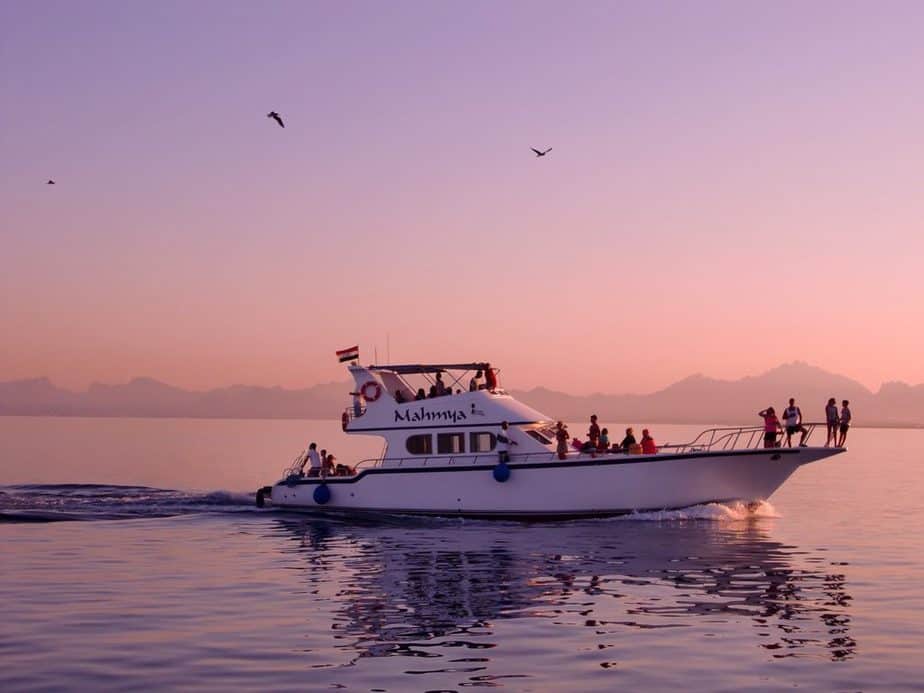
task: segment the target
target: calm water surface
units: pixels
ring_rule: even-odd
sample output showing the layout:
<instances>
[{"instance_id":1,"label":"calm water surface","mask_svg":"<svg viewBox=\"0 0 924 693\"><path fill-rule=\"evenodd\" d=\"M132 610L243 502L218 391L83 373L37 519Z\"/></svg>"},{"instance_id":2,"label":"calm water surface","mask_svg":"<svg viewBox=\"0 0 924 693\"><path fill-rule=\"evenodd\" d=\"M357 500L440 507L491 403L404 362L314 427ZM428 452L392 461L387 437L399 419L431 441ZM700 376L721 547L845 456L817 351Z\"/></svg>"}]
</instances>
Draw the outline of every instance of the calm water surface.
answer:
<instances>
[{"instance_id":1,"label":"calm water surface","mask_svg":"<svg viewBox=\"0 0 924 693\"><path fill-rule=\"evenodd\" d=\"M757 512L718 505L618 519L534 524L385 517L355 522L254 510L248 492L272 479L306 441L307 430L342 457L376 455L376 443L346 440L334 422L296 422L0 418L0 596L6 616L0 623L0 690L212 689L415 691L500 687L515 691L647 689L734 690L923 690L924 514L919 470L924 454L924 431L852 430L850 453L802 469ZM657 427L661 440L688 438L691 427Z\"/></svg>"}]
</instances>

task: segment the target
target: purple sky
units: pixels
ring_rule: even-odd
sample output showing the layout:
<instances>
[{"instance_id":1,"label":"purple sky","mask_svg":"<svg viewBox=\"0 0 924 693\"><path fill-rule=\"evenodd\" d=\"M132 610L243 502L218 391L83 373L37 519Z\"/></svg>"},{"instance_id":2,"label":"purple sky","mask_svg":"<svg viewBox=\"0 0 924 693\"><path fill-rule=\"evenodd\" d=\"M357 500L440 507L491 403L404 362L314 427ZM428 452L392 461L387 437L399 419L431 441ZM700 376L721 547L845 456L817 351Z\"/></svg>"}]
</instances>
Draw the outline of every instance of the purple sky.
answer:
<instances>
[{"instance_id":1,"label":"purple sky","mask_svg":"<svg viewBox=\"0 0 924 693\"><path fill-rule=\"evenodd\" d=\"M368 353L390 338L393 360L489 359L500 364L516 386L543 384L573 391L651 390L694 371L734 378L798 358L856 377L873 388L884 380L924 381L922 182L924 171L924 5L917 3L269 3L7 2L0 5L0 238L2 242L0 379L47 375L70 387L144 374L194 388L239 382L295 386L343 377L332 351L359 342ZM264 116L273 108L287 120L283 131ZM545 159L534 159L529 147L554 147Z\"/></svg>"}]
</instances>

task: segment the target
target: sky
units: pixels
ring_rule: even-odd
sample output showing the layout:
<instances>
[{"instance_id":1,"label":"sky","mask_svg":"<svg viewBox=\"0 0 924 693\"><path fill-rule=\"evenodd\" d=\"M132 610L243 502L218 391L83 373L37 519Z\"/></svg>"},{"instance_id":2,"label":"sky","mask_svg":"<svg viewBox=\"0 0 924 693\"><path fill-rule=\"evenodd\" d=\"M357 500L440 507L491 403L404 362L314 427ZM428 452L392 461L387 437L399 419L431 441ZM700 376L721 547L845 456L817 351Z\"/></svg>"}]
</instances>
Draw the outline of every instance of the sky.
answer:
<instances>
[{"instance_id":1,"label":"sky","mask_svg":"<svg viewBox=\"0 0 924 693\"><path fill-rule=\"evenodd\" d=\"M192 389L239 383L298 387L345 378L333 351L359 343L363 362L492 361L510 387L545 386L570 392L650 392L693 373L734 379L798 359L855 378L874 390L884 381L924 382L924 224L924 41L924 4L911 2L327 2L37 2L0 2L0 380L45 376L70 388L147 376ZM271 109L283 115L285 130L265 116ZM553 149L540 160L529 148Z\"/></svg>"}]
</instances>

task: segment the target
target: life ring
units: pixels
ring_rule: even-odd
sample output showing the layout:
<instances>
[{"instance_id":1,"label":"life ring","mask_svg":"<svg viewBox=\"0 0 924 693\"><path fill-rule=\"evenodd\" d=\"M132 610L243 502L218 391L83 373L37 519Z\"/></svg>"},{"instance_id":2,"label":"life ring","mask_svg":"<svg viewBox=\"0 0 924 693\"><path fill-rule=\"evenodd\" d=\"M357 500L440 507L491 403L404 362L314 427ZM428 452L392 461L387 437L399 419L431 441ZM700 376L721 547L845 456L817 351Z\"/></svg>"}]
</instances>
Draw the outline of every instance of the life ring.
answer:
<instances>
[{"instance_id":1,"label":"life ring","mask_svg":"<svg viewBox=\"0 0 924 693\"><path fill-rule=\"evenodd\" d=\"M375 402L381 395L382 389L378 382L374 381L367 381L360 389L360 393L367 402Z\"/></svg>"}]
</instances>

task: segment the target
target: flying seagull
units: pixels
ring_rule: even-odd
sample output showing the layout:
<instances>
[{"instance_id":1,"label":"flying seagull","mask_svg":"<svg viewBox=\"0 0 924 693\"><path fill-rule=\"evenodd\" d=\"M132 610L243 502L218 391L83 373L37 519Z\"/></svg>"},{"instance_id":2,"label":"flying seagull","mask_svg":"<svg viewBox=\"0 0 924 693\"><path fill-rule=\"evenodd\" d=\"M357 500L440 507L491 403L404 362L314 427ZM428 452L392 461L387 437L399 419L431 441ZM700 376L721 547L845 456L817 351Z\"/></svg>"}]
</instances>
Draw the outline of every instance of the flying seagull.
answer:
<instances>
[{"instance_id":1,"label":"flying seagull","mask_svg":"<svg viewBox=\"0 0 924 693\"><path fill-rule=\"evenodd\" d=\"M534 148L530 149L535 153L537 157L542 157L549 153L552 149L551 147L543 151L541 151Z\"/></svg>"},{"instance_id":2,"label":"flying seagull","mask_svg":"<svg viewBox=\"0 0 924 693\"><path fill-rule=\"evenodd\" d=\"M54 180L50 179L49 179L46 184L47 185L55 185L56 183Z\"/></svg>"},{"instance_id":3,"label":"flying seagull","mask_svg":"<svg viewBox=\"0 0 924 693\"><path fill-rule=\"evenodd\" d=\"M285 127L280 115L274 111L269 112L266 117L274 119L278 123L280 127L284 128Z\"/></svg>"}]
</instances>

